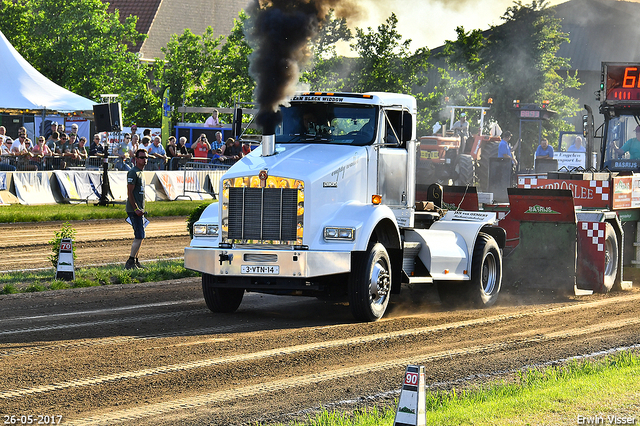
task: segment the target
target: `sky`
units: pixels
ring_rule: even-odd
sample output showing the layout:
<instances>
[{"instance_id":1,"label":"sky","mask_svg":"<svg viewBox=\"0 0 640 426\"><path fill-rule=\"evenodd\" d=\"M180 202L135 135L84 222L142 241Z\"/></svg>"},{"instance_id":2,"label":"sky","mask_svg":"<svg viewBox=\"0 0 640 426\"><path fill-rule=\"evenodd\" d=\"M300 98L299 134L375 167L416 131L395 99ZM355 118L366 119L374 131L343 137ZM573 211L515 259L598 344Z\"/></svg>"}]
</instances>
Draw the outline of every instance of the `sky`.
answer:
<instances>
[{"instance_id":1,"label":"sky","mask_svg":"<svg viewBox=\"0 0 640 426\"><path fill-rule=\"evenodd\" d=\"M498 25L502 23L501 18L509 7L514 5L513 0L361 0L360 3L366 6L369 14L360 21L349 25L365 29L371 26L374 30L394 12L398 19L397 31L404 36L403 40L411 39L411 51L421 47L432 49L444 44L445 40L456 40L455 28L459 26L464 27L467 32L474 29L487 30L492 25ZM565 2L567 0L550 0L547 5L552 6ZM523 0L523 4L531 4L531 0Z\"/></svg>"}]
</instances>

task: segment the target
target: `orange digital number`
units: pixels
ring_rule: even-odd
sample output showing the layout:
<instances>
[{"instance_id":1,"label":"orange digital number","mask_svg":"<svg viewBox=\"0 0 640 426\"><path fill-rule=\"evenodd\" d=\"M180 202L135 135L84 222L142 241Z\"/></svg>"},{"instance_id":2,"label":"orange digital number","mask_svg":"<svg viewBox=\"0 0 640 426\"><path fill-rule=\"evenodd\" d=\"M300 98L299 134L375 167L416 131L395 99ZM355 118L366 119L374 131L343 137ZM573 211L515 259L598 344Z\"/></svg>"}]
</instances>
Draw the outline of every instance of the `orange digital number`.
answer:
<instances>
[{"instance_id":1,"label":"orange digital number","mask_svg":"<svg viewBox=\"0 0 640 426\"><path fill-rule=\"evenodd\" d=\"M630 75L630 71L633 71L637 72L638 68L636 67L626 67L622 87L625 88L633 88L637 85L636 84L637 73ZM640 87L640 80L638 80L638 87Z\"/></svg>"}]
</instances>

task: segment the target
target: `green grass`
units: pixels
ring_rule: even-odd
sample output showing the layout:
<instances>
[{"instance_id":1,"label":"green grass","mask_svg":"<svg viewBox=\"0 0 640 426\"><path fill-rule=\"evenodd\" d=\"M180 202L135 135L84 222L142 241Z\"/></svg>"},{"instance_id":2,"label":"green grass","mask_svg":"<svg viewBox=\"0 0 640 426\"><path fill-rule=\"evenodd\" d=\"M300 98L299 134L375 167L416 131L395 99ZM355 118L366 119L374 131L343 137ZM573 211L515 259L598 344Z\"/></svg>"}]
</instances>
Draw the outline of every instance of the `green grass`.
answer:
<instances>
[{"instance_id":1,"label":"green grass","mask_svg":"<svg viewBox=\"0 0 640 426\"><path fill-rule=\"evenodd\" d=\"M0 275L0 294L7 294L42 291L116 284L125 284L162 281L180 278L200 276L195 272L184 268L182 260L169 260L144 263L145 269L141 270L124 270L122 265L114 265L84 268L77 268L75 272L76 280L68 282L55 279L56 272L54 268L29 272L8 272Z\"/></svg>"},{"instance_id":2,"label":"green grass","mask_svg":"<svg viewBox=\"0 0 640 426\"><path fill-rule=\"evenodd\" d=\"M640 358L636 352L626 351L595 360L571 361L565 365L538 369L531 369L517 374L513 382L501 382L460 390L427 392L426 403L427 425L451 426L468 425L480 426L535 425L578 425L578 416L588 417L603 416L604 424L608 424L607 415L621 418L635 417L635 424L640 424ZM288 426L392 426L395 413L395 406L356 412L350 415L344 413L323 411L304 422L290 422Z\"/></svg>"},{"instance_id":3,"label":"green grass","mask_svg":"<svg viewBox=\"0 0 640 426\"><path fill-rule=\"evenodd\" d=\"M101 206L84 204L62 204L29 206L14 204L0 208L0 223L37 222L100 219L123 219L127 217L124 204ZM149 217L178 216L187 216L197 207L204 202L212 201L181 201L166 201L146 202L146 208Z\"/></svg>"}]
</instances>

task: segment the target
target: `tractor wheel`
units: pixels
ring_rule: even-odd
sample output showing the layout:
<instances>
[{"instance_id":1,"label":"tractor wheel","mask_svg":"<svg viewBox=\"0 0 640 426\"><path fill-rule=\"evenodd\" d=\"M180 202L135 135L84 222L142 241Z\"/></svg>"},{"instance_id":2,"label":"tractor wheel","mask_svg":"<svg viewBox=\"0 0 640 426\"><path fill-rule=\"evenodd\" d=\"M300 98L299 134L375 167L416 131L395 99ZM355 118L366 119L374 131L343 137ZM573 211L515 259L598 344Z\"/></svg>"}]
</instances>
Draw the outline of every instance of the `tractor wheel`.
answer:
<instances>
[{"instance_id":1,"label":"tractor wheel","mask_svg":"<svg viewBox=\"0 0 640 426\"><path fill-rule=\"evenodd\" d=\"M483 233L479 233L474 247L471 270L471 279L468 284L467 295L471 304L477 307L489 307L496 303L501 288L502 270L502 261L499 247L493 238L487 234Z\"/></svg>"},{"instance_id":2,"label":"tractor wheel","mask_svg":"<svg viewBox=\"0 0 640 426\"><path fill-rule=\"evenodd\" d=\"M608 293L614 286L618 272L618 267L619 259L618 255L619 251L617 236L611 224L606 222L605 239L605 261L604 282L600 292L604 293Z\"/></svg>"},{"instance_id":3,"label":"tractor wheel","mask_svg":"<svg viewBox=\"0 0 640 426\"><path fill-rule=\"evenodd\" d=\"M388 306L391 288L391 264L389 256L384 246L379 242L370 247L365 256L355 263L348 280L349 304L353 315L357 320L371 322L382 318Z\"/></svg>"},{"instance_id":4,"label":"tractor wheel","mask_svg":"<svg viewBox=\"0 0 640 426\"><path fill-rule=\"evenodd\" d=\"M204 298L208 308L213 312L218 313L231 313L237 310L242 301L245 289L239 288L225 288L216 286L216 278L209 274L202 274L202 286Z\"/></svg>"},{"instance_id":5,"label":"tractor wheel","mask_svg":"<svg viewBox=\"0 0 640 426\"><path fill-rule=\"evenodd\" d=\"M453 183L458 186L473 186L474 172L474 168L473 159L471 155L465 154L459 154L456 160L455 171L456 178Z\"/></svg>"},{"instance_id":6,"label":"tractor wheel","mask_svg":"<svg viewBox=\"0 0 640 426\"><path fill-rule=\"evenodd\" d=\"M479 186L482 192L487 192L489 185L489 172L490 158L497 157L498 153L499 142L495 141L488 141L484 143L481 149L481 156L479 160L477 174L478 174Z\"/></svg>"}]
</instances>

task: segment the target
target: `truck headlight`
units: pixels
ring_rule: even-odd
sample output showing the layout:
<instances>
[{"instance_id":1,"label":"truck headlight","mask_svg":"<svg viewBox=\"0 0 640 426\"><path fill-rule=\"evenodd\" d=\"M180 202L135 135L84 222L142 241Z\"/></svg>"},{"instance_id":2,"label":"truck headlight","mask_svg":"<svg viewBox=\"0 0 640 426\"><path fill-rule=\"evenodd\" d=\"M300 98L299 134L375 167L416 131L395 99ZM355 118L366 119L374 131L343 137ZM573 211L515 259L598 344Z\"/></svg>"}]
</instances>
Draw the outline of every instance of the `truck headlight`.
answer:
<instances>
[{"instance_id":1,"label":"truck headlight","mask_svg":"<svg viewBox=\"0 0 640 426\"><path fill-rule=\"evenodd\" d=\"M355 229L351 228L326 227L325 227L324 230L324 240L336 240L353 241L355 238Z\"/></svg>"},{"instance_id":2,"label":"truck headlight","mask_svg":"<svg viewBox=\"0 0 640 426\"><path fill-rule=\"evenodd\" d=\"M213 225L200 225L196 224L193 229L194 235L203 236L212 236L217 237L218 235L219 226L217 224Z\"/></svg>"}]
</instances>

